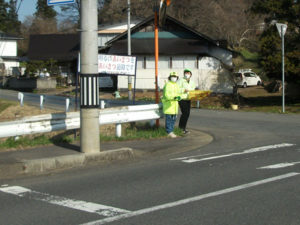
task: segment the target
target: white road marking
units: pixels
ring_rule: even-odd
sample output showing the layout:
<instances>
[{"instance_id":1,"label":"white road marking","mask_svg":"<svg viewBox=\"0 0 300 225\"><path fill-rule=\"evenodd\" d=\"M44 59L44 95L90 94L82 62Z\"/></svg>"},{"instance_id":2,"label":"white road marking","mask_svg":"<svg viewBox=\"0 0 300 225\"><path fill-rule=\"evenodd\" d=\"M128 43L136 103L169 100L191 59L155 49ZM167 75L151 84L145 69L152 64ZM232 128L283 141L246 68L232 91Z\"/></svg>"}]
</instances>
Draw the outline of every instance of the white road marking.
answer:
<instances>
[{"instance_id":1,"label":"white road marking","mask_svg":"<svg viewBox=\"0 0 300 225\"><path fill-rule=\"evenodd\" d=\"M248 154L252 153L265 151L275 149L286 147L290 147L295 145L296 144L283 143L281 144L271 145L254 148L249 149L242 152L233 153L229 154L222 155L209 157L207 158L198 159L192 158L184 160L182 160L182 162L187 163L192 163L196 162L212 160L216 159L229 157L239 155Z\"/></svg>"},{"instance_id":2,"label":"white road marking","mask_svg":"<svg viewBox=\"0 0 300 225\"><path fill-rule=\"evenodd\" d=\"M180 160L180 161L185 159L189 159L192 158L205 156L210 155L217 154L215 153L206 153L208 154L203 154L191 156L184 157L171 159L169 160L174 161Z\"/></svg>"},{"instance_id":3,"label":"white road marking","mask_svg":"<svg viewBox=\"0 0 300 225\"><path fill-rule=\"evenodd\" d=\"M277 169L282 168L289 167L293 166L297 164L300 164L300 162L290 162L292 163L285 162L287 163L282 163L271 165L258 168L256 169Z\"/></svg>"},{"instance_id":4,"label":"white road marking","mask_svg":"<svg viewBox=\"0 0 300 225\"><path fill-rule=\"evenodd\" d=\"M92 202L79 201L58 196L55 196L44 193L37 192L23 187L17 186L11 186L9 187L4 187L0 188L0 191L10 194L29 199L32 199L41 201L56 205L62 206L91 213L95 213L102 216L108 217L115 216L126 213L131 212L126 210L125 210L104 205L92 203Z\"/></svg>"},{"instance_id":5,"label":"white road marking","mask_svg":"<svg viewBox=\"0 0 300 225\"><path fill-rule=\"evenodd\" d=\"M115 216L116 217L111 217L94 221L84 224L82 225L100 225L120 220L145 214L151 213L157 211L166 209L186 204L204 199L221 195L245 189L272 182L292 177L300 174L300 173L292 172L294 173L290 173L270 178L241 185L209 193L200 195L193 197L173 202L160 205L148 208L135 211L121 215Z\"/></svg>"}]
</instances>

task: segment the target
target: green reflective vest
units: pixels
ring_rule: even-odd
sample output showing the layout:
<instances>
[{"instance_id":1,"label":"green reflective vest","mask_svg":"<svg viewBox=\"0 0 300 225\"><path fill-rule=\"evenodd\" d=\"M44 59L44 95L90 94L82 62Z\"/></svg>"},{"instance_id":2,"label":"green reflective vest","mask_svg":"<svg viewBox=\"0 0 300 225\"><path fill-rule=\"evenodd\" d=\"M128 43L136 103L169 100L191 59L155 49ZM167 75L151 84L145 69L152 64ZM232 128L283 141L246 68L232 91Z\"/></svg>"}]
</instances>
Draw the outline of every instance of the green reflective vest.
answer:
<instances>
[{"instance_id":1,"label":"green reflective vest","mask_svg":"<svg viewBox=\"0 0 300 225\"><path fill-rule=\"evenodd\" d=\"M173 115L178 114L178 101L177 101L173 99L177 96L181 96L180 91L178 84L170 81L166 83L163 89L163 96L162 100L163 106L163 110L164 114L168 114Z\"/></svg>"}]
</instances>

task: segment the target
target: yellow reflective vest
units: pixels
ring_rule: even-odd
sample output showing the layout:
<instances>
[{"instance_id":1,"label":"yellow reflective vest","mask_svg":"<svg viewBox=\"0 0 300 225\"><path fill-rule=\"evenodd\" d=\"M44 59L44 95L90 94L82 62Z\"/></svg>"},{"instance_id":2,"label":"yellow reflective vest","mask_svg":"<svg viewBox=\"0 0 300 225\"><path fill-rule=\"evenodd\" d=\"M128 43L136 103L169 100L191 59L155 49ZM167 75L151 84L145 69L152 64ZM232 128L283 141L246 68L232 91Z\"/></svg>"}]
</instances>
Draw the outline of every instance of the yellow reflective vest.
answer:
<instances>
[{"instance_id":1,"label":"yellow reflective vest","mask_svg":"<svg viewBox=\"0 0 300 225\"><path fill-rule=\"evenodd\" d=\"M175 82L170 81L166 83L163 89L163 96L162 100L163 106L163 113L173 115L178 114L178 110L179 106L178 101L174 100L175 97L180 96L181 96L180 91L180 89L177 83Z\"/></svg>"},{"instance_id":2,"label":"yellow reflective vest","mask_svg":"<svg viewBox=\"0 0 300 225\"><path fill-rule=\"evenodd\" d=\"M183 78L182 78L177 81L177 82L179 86L181 94L182 99L184 100L188 100L189 98L189 96L187 92L183 92L186 90L191 91L195 90L196 86L194 81L190 80L188 83L187 79Z\"/></svg>"}]
</instances>

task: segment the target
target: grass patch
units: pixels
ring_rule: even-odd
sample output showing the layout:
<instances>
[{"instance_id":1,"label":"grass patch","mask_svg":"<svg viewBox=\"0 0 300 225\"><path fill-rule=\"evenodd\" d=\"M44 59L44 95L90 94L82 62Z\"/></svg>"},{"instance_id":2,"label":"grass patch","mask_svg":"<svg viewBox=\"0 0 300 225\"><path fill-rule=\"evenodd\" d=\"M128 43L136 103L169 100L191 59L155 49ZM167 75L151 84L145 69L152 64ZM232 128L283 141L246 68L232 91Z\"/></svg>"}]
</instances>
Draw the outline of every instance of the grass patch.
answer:
<instances>
[{"instance_id":1,"label":"grass patch","mask_svg":"<svg viewBox=\"0 0 300 225\"><path fill-rule=\"evenodd\" d=\"M25 148L38 146L42 146L54 144L69 143L73 142L75 140L73 139L67 135L63 135L56 137L47 137L46 135L42 135L33 138L27 137L21 137L17 138L11 137L2 142L0 142L0 149L4 149L21 148Z\"/></svg>"},{"instance_id":2,"label":"grass patch","mask_svg":"<svg viewBox=\"0 0 300 225\"><path fill-rule=\"evenodd\" d=\"M0 150L13 149L21 149L40 146L53 145L57 145L69 143L73 143L79 141L80 137L76 137L74 140L74 135L71 130L64 133L53 137L47 135L42 135L34 137L28 137L28 136L16 138L12 137L0 142ZM122 133L122 136L118 138L113 135L105 134L101 132L100 137L101 142L115 141L119 141L138 140L146 139L167 138L167 133L163 127L155 128L157 127L151 127L149 123L137 123L133 126L123 126L125 127ZM179 136L183 135L181 129L175 127L174 133Z\"/></svg>"},{"instance_id":3,"label":"grass patch","mask_svg":"<svg viewBox=\"0 0 300 225\"><path fill-rule=\"evenodd\" d=\"M0 113L9 107L15 105L17 105L17 103L11 101L3 100L0 99Z\"/></svg>"},{"instance_id":4,"label":"grass patch","mask_svg":"<svg viewBox=\"0 0 300 225\"><path fill-rule=\"evenodd\" d=\"M157 127L151 127L149 123L145 123L147 124L136 124L133 126L128 127L124 129L121 137L117 137L110 135L101 134L100 137L101 141L120 141L135 140L150 139L163 138L167 137L167 134L164 127L155 128ZM182 136L183 134L182 130L178 128L174 128L174 133L179 136Z\"/></svg>"},{"instance_id":5,"label":"grass patch","mask_svg":"<svg viewBox=\"0 0 300 225\"><path fill-rule=\"evenodd\" d=\"M247 61L258 62L260 57L259 58L259 54L256 52L251 52L244 48L243 47L240 51L241 54L243 58Z\"/></svg>"}]
</instances>

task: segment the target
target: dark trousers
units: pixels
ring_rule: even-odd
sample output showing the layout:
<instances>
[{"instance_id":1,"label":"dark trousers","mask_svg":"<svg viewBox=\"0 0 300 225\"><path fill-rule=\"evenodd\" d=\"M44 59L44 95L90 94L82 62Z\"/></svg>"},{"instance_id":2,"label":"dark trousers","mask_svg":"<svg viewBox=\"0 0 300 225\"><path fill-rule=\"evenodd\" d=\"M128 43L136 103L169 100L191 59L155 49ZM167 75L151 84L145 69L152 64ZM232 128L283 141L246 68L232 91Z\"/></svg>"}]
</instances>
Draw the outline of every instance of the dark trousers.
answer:
<instances>
[{"instance_id":1,"label":"dark trousers","mask_svg":"<svg viewBox=\"0 0 300 225\"><path fill-rule=\"evenodd\" d=\"M179 122L179 128L183 130L187 129L186 128L187 122L190 114L191 102L190 100L181 100L180 102L179 100L179 105L181 110L181 114L182 112Z\"/></svg>"}]
</instances>

